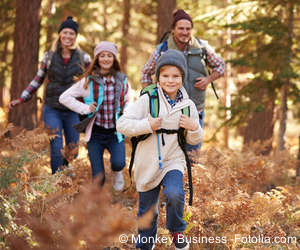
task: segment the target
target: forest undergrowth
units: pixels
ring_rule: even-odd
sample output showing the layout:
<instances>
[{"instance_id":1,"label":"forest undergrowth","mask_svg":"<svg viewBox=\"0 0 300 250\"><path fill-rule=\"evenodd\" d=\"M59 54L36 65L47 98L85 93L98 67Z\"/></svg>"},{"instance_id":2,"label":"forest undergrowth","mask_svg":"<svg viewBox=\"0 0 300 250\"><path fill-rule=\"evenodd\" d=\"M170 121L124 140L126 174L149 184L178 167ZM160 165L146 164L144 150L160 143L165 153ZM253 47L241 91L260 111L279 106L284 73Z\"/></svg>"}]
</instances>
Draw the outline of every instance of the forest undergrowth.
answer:
<instances>
[{"instance_id":1,"label":"forest undergrowth","mask_svg":"<svg viewBox=\"0 0 300 250\"><path fill-rule=\"evenodd\" d=\"M152 217L151 212L137 221L137 192L132 184L125 192L115 193L111 186L111 170L106 167L107 181L103 188L99 188L99 180L92 180L89 163L84 142L80 142L79 158L73 159L77 149L72 148L63 152L70 162L70 167L59 172L54 175L50 174L49 139L52 135L43 128L27 131L10 126L0 131L0 201L0 249L93 249L134 249L134 243L129 240L125 243L119 243L119 235L124 234L130 239L135 239L138 223L141 227L148 225ZM191 155L194 162L192 171L193 175L194 197L193 206L188 206L188 189L186 193L186 208L184 218L188 224L185 233L191 243L191 249L300 249L300 181L295 177L296 169L296 157L287 150L269 155L261 155L257 153L263 145L257 144L241 151L235 151L210 143L205 149ZM165 228L165 206L160 203L158 237L168 237L169 233ZM169 241L156 244L156 249L172 249ZM130 185L128 170L124 169L126 185ZM130 159L130 146L127 142L127 164ZM109 158L105 154L105 164L109 167Z\"/></svg>"}]
</instances>

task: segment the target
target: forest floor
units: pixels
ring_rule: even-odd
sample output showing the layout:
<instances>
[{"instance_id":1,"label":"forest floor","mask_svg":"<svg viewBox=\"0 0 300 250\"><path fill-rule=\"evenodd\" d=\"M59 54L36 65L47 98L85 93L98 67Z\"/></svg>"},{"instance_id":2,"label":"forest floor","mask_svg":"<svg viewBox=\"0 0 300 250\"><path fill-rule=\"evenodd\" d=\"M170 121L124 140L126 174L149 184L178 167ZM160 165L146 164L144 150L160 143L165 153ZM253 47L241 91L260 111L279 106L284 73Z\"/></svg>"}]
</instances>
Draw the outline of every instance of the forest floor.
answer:
<instances>
[{"instance_id":1,"label":"forest floor","mask_svg":"<svg viewBox=\"0 0 300 250\"><path fill-rule=\"evenodd\" d=\"M75 159L71 159L74 152L63 152L71 161L69 168L54 175L50 175L49 162L49 135L44 129L38 128L32 131L24 131L11 127L0 130L0 159L1 163L0 172L1 176L0 187L0 219L1 223L0 240L0 249L96 249L134 249L136 237L137 226L146 227L152 219L152 211L137 221L137 193L133 184L131 187L127 168L123 171L128 189L124 192L115 192L112 187L112 175L109 165L109 154L105 152L106 180L105 188L99 189L99 180L92 181L85 143L81 142L79 156ZM258 153L263 145L255 145L242 151L226 149L214 143L207 143L200 152L192 156L195 162L192 171L193 175L194 197L193 206L188 206L188 190L186 194L186 202L184 219L187 223L185 234L191 242L191 249L300 249L300 179L295 177L297 161L295 155L288 150L268 155L262 155ZM165 227L166 217L166 208L160 201L159 212L158 240L155 249L172 249L169 234ZM130 159L130 144L126 142L127 166ZM128 239L125 244L119 241Z\"/></svg>"}]
</instances>

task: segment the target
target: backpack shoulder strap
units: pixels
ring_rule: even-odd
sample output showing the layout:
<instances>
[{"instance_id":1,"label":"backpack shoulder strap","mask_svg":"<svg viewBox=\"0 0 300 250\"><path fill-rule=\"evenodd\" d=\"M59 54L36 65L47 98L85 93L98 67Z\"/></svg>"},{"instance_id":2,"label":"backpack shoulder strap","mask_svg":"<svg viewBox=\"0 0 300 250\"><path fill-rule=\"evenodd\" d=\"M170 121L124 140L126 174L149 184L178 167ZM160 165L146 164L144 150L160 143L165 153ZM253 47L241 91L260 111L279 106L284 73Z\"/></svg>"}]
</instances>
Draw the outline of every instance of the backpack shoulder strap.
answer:
<instances>
[{"instance_id":1,"label":"backpack shoulder strap","mask_svg":"<svg viewBox=\"0 0 300 250\"><path fill-rule=\"evenodd\" d=\"M186 145L185 132L183 128L179 128L178 137L178 141L179 145L183 152L185 157L188 175L189 191L189 205L192 205L193 197L193 192L192 175L191 166L189 156L186 150ZM189 106L182 108L181 112L189 117L190 117L190 106Z\"/></svg>"},{"instance_id":2,"label":"backpack shoulder strap","mask_svg":"<svg viewBox=\"0 0 300 250\"><path fill-rule=\"evenodd\" d=\"M184 154L187 168L188 175L189 191L189 204L191 207L193 200L193 189L192 176L191 165L190 161L189 156L186 150L186 144L185 133L184 128L179 128L178 137L178 142L180 147Z\"/></svg>"},{"instance_id":3,"label":"backpack shoulder strap","mask_svg":"<svg viewBox=\"0 0 300 250\"><path fill-rule=\"evenodd\" d=\"M165 39L164 41L157 46L157 55L155 59L155 62L157 62L159 57L160 57L162 52L164 52L168 50L168 39Z\"/></svg>"},{"instance_id":4,"label":"backpack shoulder strap","mask_svg":"<svg viewBox=\"0 0 300 250\"><path fill-rule=\"evenodd\" d=\"M201 56L207 65L207 50L204 42L202 42L199 38L195 37L197 41L201 48L202 54Z\"/></svg>"},{"instance_id":5,"label":"backpack shoulder strap","mask_svg":"<svg viewBox=\"0 0 300 250\"><path fill-rule=\"evenodd\" d=\"M162 36L161 40L160 38L160 43L165 42L163 41L168 40L169 36L171 33L171 31L166 31Z\"/></svg>"},{"instance_id":6,"label":"backpack shoulder strap","mask_svg":"<svg viewBox=\"0 0 300 250\"><path fill-rule=\"evenodd\" d=\"M208 64L207 57L207 49L205 45L205 42L203 42L198 38L196 37L197 42L198 42L202 49L202 57L205 62L206 65L207 65ZM213 82L211 82L211 85L215 94L216 98L219 99L219 97L218 96ZM210 70L207 67L207 66L205 66L206 69L208 74L210 74Z\"/></svg>"},{"instance_id":7,"label":"backpack shoulder strap","mask_svg":"<svg viewBox=\"0 0 300 250\"><path fill-rule=\"evenodd\" d=\"M93 102L97 102L97 106L95 111L93 113L97 112L99 108L103 101L103 95L100 95L100 91L104 90L103 89L102 85L98 84L99 90L98 98L99 99L95 100L94 95L94 83L93 79L90 78L90 76L87 76L86 82L87 81L89 85L89 88L90 92L88 97L83 97L83 99L84 103L89 105L93 103ZM92 113L90 113L89 115L90 117Z\"/></svg>"},{"instance_id":8,"label":"backpack shoulder strap","mask_svg":"<svg viewBox=\"0 0 300 250\"><path fill-rule=\"evenodd\" d=\"M145 94L147 94L149 97L149 106L150 112L153 118L158 117L159 113L159 99L158 95L157 86L156 84L152 84L142 89L140 95L141 96Z\"/></svg>"},{"instance_id":9,"label":"backpack shoulder strap","mask_svg":"<svg viewBox=\"0 0 300 250\"><path fill-rule=\"evenodd\" d=\"M159 99L157 90L157 86L156 84L152 84L142 89L140 93L140 96L147 94L149 97L149 107L152 117L158 117L159 113ZM131 179L133 165L135 156L136 149L139 142L147 139L151 134L145 134L143 135L142 135L134 137L131 138L132 150L131 155L131 159L129 165L129 173Z\"/></svg>"},{"instance_id":10,"label":"backpack shoulder strap","mask_svg":"<svg viewBox=\"0 0 300 250\"><path fill-rule=\"evenodd\" d=\"M186 115L186 116L190 117L190 106L186 106L188 107L185 107L181 110L182 114Z\"/></svg>"},{"instance_id":11,"label":"backpack shoulder strap","mask_svg":"<svg viewBox=\"0 0 300 250\"><path fill-rule=\"evenodd\" d=\"M180 128L179 127L178 140L179 145L185 145L185 140L186 142L184 130L186 129ZM182 114L186 115L186 116L190 117L190 106L187 106L182 109L181 110ZM185 150L181 149L184 151L185 151ZM185 149L185 147L183 148Z\"/></svg>"}]
</instances>

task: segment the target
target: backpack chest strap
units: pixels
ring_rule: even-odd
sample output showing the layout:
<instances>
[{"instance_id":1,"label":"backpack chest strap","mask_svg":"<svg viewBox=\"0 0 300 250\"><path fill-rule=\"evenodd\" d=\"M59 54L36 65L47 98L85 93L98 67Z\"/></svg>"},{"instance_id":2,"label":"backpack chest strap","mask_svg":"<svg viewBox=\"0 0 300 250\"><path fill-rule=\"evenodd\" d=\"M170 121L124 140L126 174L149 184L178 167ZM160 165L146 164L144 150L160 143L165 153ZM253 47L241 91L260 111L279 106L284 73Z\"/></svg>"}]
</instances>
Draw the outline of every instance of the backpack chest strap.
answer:
<instances>
[{"instance_id":1,"label":"backpack chest strap","mask_svg":"<svg viewBox=\"0 0 300 250\"><path fill-rule=\"evenodd\" d=\"M179 129L167 129L161 128L161 129L154 131L158 134L163 134L161 133L170 134L174 134L179 133Z\"/></svg>"},{"instance_id":2,"label":"backpack chest strap","mask_svg":"<svg viewBox=\"0 0 300 250\"><path fill-rule=\"evenodd\" d=\"M161 129L154 131L158 134L161 134L162 140L162 145L165 146L164 134L177 134L179 133L179 129L167 129L161 128Z\"/></svg>"}]
</instances>

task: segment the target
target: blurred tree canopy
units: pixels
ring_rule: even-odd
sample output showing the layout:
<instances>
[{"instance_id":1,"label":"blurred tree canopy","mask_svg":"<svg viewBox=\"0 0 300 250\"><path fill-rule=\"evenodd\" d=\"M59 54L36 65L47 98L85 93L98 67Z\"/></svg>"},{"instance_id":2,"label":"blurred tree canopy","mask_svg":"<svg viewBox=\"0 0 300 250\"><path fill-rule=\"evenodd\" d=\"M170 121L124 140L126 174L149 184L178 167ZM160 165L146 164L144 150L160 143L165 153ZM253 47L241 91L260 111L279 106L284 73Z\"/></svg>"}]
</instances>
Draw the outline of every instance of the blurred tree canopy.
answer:
<instances>
[{"instance_id":1,"label":"blurred tree canopy","mask_svg":"<svg viewBox=\"0 0 300 250\"><path fill-rule=\"evenodd\" d=\"M208 100L207 109L212 115L206 117L208 123L214 116L218 121L219 127L235 127L238 134L242 135L246 144L254 141L272 139L275 121L282 120L280 137L284 138L284 125L286 121L284 110L291 110L294 118L300 119L299 75L300 61L299 62L300 48L299 40L300 32L300 2L296 0L219 0L215 1L209 0L202 1L190 0L169 0L169 5L186 10L194 20L194 35L209 42L222 57L227 60L228 75L218 82L218 91L224 101L218 103L209 96ZM79 34L78 41L82 49L92 55L94 46L102 40L108 40L114 42L118 45L123 71L127 72L132 88L137 90L141 87L140 82L141 70L143 66L156 44L162 19L158 17L162 2L158 0L100 0L42 0L39 58L48 50L56 37L59 25L67 16L72 15L79 24ZM16 2L12 0L0 0L1 13L0 56L2 60L0 64L0 103L3 107L8 104L3 101L3 97L10 98L6 94L10 88L12 72L14 26L16 15ZM24 89L29 82L23 82Z\"/></svg>"}]
</instances>

